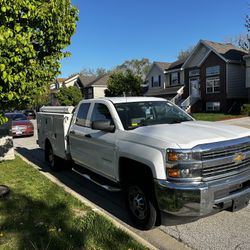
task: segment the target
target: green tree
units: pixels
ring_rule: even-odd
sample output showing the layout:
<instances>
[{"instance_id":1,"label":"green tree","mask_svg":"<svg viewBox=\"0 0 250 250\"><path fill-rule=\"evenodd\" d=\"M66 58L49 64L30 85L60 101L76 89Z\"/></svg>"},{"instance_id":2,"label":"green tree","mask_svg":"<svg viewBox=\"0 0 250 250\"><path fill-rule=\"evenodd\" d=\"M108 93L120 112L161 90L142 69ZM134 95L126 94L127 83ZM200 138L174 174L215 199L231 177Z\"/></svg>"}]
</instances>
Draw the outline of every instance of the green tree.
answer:
<instances>
[{"instance_id":1,"label":"green tree","mask_svg":"<svg viewBox=\"0 0 250 250\"><path fill-rule=\"evenodd\" d=\"M193 46L189 47L189 48L185 50L181 50L178 55L177 58L179 60L184 60L188 58L188 57L192 52L194 48L194 46Z\"/></svg>"},{"instance_id":2,"label":"green tree","mask_svg":"<svg viewBox=\"0 0 250 250\"><path fill-rule=\"evenodd\" d=\"M140 76L135 75L129 70L125 71L114 71L110 76L108 80L107 87L105 91L105 96L124 96L124 94L127 96L136 96L141 95L141 88L142 80Z\"/></svg>"},{"instance_id":3,"label":"green tree","mask_svg":"<svg viewBox=\"0 0 250 250\"><path fill-rule=\"evenodd\" d=\"M35 97L43 93L47 90L48 86L60 72L60 60L64 57L69 56L69 53L63 50L70 44L71 38L76 29L76 23L78 16L78 12L76 8L72 6L71 0L0 0L0 110L14 108L23 104L29 104L33 102ZM0 122L3 122L1 117Z\"/></svg>"},{"instance_id":4,"label":"green tree","mask_svg":"<svg viewBox=\"0 0 250 250\"><path fill-rule=\"evenodd\" d=\"M63 86L64 87L61 87L59 91L56 95L56 97L58 100L60 105L65 106L76 106L82 99L83 98L80 90L78 87L74 86L67 87Z\"/></svg>"},{"instance_id":5,"label":"green tree","mask_svg":"<svg viewBox=\"0 0 250 250\"><path fill-rule=\"evenodd\" d=\"M126 61L122 64L118 66L117 65L117 70L126 70L124 71L130 70L134 75L139 76L144 80L147 74L148 73L151 66L151 62L147 58L143 58L139 60L138 59L128 60Z\"/></svg>"}]
</instances>

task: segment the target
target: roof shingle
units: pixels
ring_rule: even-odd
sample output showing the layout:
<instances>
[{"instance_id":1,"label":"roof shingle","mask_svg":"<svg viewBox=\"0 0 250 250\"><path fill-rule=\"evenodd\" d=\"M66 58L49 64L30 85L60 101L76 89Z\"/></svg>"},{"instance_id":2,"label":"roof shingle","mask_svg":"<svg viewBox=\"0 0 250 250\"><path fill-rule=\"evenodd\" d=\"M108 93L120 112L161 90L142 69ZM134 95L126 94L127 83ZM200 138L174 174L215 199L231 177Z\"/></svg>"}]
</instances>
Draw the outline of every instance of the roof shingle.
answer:
<instances>
[{"instance_id":1,"label":"roof shingle","mask_svg":"<svg viewBox=\"0 0 250 250\"><path fill-rule=\"evenodd\" d=\"M232 43L221 43L204 40L202 40L203 43L210 47L219 54L223 57L228 60L235 60L239 61L243 60L243 56L247 54L248 52L231 44Z\"/></svg>"}]
</instances>

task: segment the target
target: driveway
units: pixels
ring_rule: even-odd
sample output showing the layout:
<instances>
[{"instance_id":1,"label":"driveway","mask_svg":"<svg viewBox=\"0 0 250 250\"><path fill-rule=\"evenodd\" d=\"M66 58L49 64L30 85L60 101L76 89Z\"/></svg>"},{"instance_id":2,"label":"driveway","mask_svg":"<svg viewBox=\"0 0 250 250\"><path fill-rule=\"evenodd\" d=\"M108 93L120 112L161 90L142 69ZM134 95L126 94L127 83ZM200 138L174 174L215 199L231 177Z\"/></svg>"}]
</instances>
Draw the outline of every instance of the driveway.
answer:
<instances>
[{"instance_id":1,"label":"driveway","mask_svg":"<svg viewBox=\"0 0 250 250\"><path fill-rule=\"evenodd\" d=\"M250 205L244 209L234 213L224 211L205 218L195 219L180 218L169 216L168 225L160 227L150 231L144 232L134 229L127 215L122 198L121 193L110 193L100 188L71 171L63 171L59 173L52 173L57 179L95 204L99 208L103 210L110 216L114 218L133 231L148 241L158 249L185 249L185 245L193 249L205 250L210 249L226 249L230 250L239 249L250 250ZM17 151L31 161L37 164L43 171L51 173L48 167L43 160L43 152L36 144L36 133L34 137L24 138L19 138L14 140L14 144ZM230 122L237 125L246 126L250 125L250 120L241 118L241 121L234 120ZM171 236L183 244L177 242L169 236ZM229 123L227 120L222 122Z\"/></svg>"}]
</instances>

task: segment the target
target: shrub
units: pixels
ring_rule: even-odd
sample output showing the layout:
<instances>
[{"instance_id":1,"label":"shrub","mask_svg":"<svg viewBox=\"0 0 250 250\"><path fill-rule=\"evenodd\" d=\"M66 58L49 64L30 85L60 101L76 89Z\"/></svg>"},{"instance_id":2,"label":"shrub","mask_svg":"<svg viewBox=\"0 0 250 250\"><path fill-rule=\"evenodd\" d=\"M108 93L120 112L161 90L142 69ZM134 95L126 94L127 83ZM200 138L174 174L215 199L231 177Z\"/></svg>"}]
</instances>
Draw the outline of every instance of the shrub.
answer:
<instances>
[{"instance_id":1,"label":"shrub","mask_svg":"<svg viewBox=\"0 0 250 250\"><path fill-rule=\"evenodd\" d=\"M243 104L241 107L241 113L242 115L246 115L250 116L250 104Z\"/></svg>"}]
</instances>

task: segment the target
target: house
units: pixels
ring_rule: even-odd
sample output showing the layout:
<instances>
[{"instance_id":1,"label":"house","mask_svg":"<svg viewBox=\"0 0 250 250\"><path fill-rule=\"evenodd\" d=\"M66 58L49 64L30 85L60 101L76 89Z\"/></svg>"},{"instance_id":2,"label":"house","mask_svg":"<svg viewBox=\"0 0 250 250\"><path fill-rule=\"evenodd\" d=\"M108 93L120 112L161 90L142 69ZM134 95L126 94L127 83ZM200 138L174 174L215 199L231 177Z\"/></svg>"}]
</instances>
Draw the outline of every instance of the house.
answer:
<instances>
[{"instance_id":1,"label":"house","mask_svg":"<svg viewBox=\"0 0 250 250\"><path fill-rule=\"evenodd\" d=\"M236 47L229 43L225 44L202 40L201 39L186 60L182 67L184 71L185 86L183 92L182 98L185 99L181 104L183 108L188 109L193 112L202 111L231 112L241 105L238 105L245 101L247 97L245 82L245 64L243 58L244 55L246 55L246 51Z\"/></svg>"},{"instance_id":2,"label":"house","mask_svg":"<svg viewBox=\"0 0 250 250\"><path fill-rule=\"evenodd\" d=\"M107 82L110 75L110 74L107 73L94 79L87 84L84 89L84 93L85 99L97 98L101 97L105 97L105 91L107 88Z\"/></svg>"},{"instance_id":3,"label":"house","mask_svg":"<svg viewBox=\"0 0 250 250\"><path fill-rule=\"evenodd\" d=\"M153 63L146 77L146 81L148 86L147 91L143 94L146 96L152 96L161 97L165 97L164 92L166 84L166 77L164 73L166 67L167 68L170 64L171 63L163 62L153 62Z\"/></svg>"},{"instance_id":4,"label":"house","mask_svg":"<svg viewBox=\"0 0 250 250\"><path fill-rule=\"evenodd\" d=\"M244 59L246 63L246 85L248 96L248 101L250 104L250 50L247 55L244 56Z\"/></svg>"},{"instance_id":5,"label":"house","mask_svg":"<svg viewBox=\"0 0 250 250\"><path fill-rule=\"evenodd\" d=\"M50 86L50 90L58 90L62 85L62 83L67 79L65 78L56 78L55 83L52 83Z\"/></svg>"},{"instance_id":6,"label":"house","mask_svg":"<svg viewBox=\"0 0 250 250\"><path fill-rule=\"evenodd\" d=\"M55 96L56 94L62 86L68 87L73 86L77 86L81 91L85 99L104 97L105 95L105 89L107 89L107 83L109 76L109 74L105 74L101 76L98 77L94 76L88 76L77 74L75 74L66 79L62 78L57 78L55 83L51 84L50 87L50 101L51 105L58 105L58 102Z\"/></svg>"},{"instance_id":7,"label":"house","mask_svg":"<svg viewBox=\"0 0 250 250\"><path fill-rule=\"evenodd\" d=\"M57 92L58 92L60 87L62 87L63 82L67 79L65 78L56 78L55 83L52 83L50 86L50 93L49 100L51 101L49 101L51 105L56 106L58 105L58 102L55 96Z\"/></svg>"},{"instance_id":8,"label":"house","mask_svg":"<svg viewBox=\"0 0 250 250\"><path fill-rule=\"evenodd\" d=\"M151 96L160 97L171 100L173 98L177 95L180 88L184 86L184 73L182 67L184 60L179 60L177 61L172 63L162 62L155 62L153 63L149 72L147 76L148 88L147 92L143 95L147 96Z\"/></svg>"},{"instance_id":9,"label":"house","mask_svg":"<svg viewBox=\"0 0 250 250\"><path fill-rule=\"evenodd\" d=\"M88 99L93 98L93 87L92 89L91 84L96 78L96 76L80 75L79 76L78 81L78 85L81 90L82 93L85 99Z\"/></svg>"},{"instance_id":10,"label":"house","mask_svg":"<svg viewBox=\"0 0 250 250\"><path fill-rule=\"evenodd\" d=\"M169 99L189 112L209 111L220 112L230 112L239 107L239 104L246 101L247 95L245 80L245 64L243 58L244 55L246 55L246 51L236 47L229 43L225 44L202 40L200 40L189 56L185 61L177 61L173 63L165 65L165 85L160 88L156 91L155 87L149 84L149 89L146 95L153 96L160 96ZM153 74L152 68L148 75L148 82Z\"/></svg>"}]
</instances>

